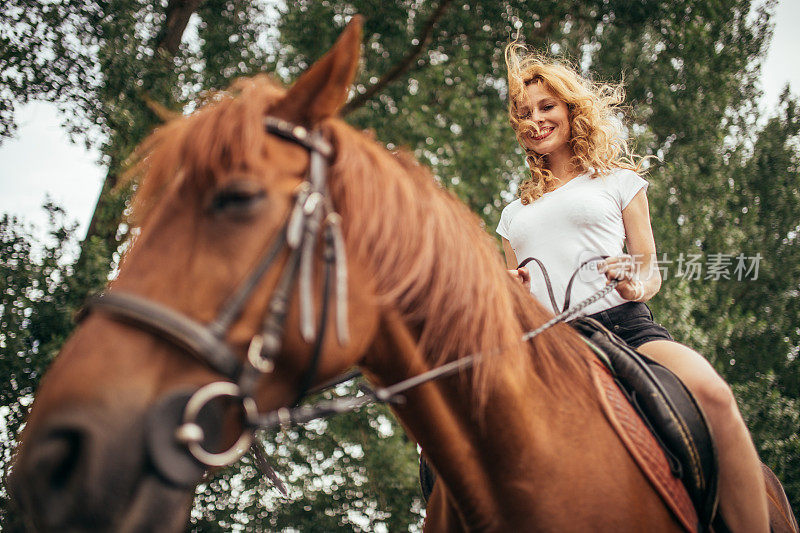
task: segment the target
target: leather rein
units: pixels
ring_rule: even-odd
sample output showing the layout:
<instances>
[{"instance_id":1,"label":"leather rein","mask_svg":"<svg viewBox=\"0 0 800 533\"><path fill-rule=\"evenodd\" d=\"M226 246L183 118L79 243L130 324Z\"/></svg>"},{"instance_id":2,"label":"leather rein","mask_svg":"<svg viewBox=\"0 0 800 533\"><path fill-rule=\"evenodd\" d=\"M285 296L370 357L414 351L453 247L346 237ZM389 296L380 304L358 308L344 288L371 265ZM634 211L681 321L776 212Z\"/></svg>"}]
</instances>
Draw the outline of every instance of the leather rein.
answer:
<instances>
[{"instance_id":1,"label":"leather rein","mask_svg":"<svg viewBox=\"0 0 800 533\"><path fill-rule=\"evenodd\" d=\"M320 391L358 376L359 372L352 372L312 390L321 355L332 295L336 306L335 328L340 346L348 343L347 274L341 220L330 199L327 180L328 164L334 149L318 130L310 131L303 127L274 117L264 117L264 127L267 132L300 145L310 153L308 176L295 193L295 203L285 224L252 271L225 302L214 320L206 324L151 300L131 293L112 291L90 299L80 314L79 320L95 310L152 333L187 351L225 378L190 391L179 391L161 398L148 415L146 439L150 461L165 479L176 485L190 487L200 480L208 467L219 467L233 464L253 446L257 461L280 489L281 484L269 467L254 435L254 431L281 428L356 410L371 402L403 403L403 392L425 383L451 375L470 367L489 353L471 354L384 388L361 387L362 395L341 397L305 406L296 406L311 391ZM299 290L301 335L313 348L310 365L300 380L294 406L260 413L254 398L259 380L273 370L282 346L291 293L296 282ZM261 330L251 338L244 362L226 340L227 333L240 315L255 289L283 251L288 249L289 255L269 301ZM237 402L243 414L243 430L233 446L218 452L209 450L208 442L219 437L220 426L208 432L208 419L219 425L223 413L213 410L212 401L225 398ZM527 341L557 323L568 319L612 291L618 282L612 280L605 287L571 309L565 310L541 326L524 334L520 341ZM318 328L315 321L312 290L313 264L321 230L323 234L324 284Z\"/></svg>"}]
</instances>

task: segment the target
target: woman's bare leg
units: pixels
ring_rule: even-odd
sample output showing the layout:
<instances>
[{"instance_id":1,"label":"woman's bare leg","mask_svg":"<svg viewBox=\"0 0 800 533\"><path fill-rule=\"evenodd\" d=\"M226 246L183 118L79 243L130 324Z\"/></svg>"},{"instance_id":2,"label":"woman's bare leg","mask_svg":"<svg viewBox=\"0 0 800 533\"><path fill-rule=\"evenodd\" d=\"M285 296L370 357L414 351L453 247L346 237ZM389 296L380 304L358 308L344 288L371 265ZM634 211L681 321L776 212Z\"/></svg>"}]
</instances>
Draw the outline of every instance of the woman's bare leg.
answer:
<instances>
[{"instance_id":1,"label":"woman's bare leg","mask_svg":"<svg viewBox=\"0 0 800 533\"><path fill-rule=\"evenodd\" d=\"M705 358L685 345L667 340L655 340L641 345L637 350L674 372L691 391L702 407L707 417L716 442L719 465L719 487L720 511L730 529L734 532L756 533L769 531L767 500L764 481L758 456L751 438L742 418L730 389Z\"/></svg>"}]
</instances>

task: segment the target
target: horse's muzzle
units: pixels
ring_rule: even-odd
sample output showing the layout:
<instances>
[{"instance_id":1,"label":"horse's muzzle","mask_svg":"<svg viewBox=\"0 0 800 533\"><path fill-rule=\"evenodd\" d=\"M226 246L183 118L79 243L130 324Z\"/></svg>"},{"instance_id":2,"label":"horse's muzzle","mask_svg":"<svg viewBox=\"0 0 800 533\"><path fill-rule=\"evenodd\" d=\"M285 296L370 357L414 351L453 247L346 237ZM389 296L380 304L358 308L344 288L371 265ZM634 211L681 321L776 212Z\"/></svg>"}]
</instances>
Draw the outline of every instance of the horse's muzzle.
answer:
<instances>
[{"instance_id":1,"label":"horse's muzzle","mask_svg":"<svg viewBox=\"0 0 800 533\"><path fill-rule=\"evenodd\" d=\"M15 460L8 482L10 494L28 521L27 527L36 530L51 531L114 530L114 524L125 512L125 508L132 498L144 465L142 424L133 420L111 420L101 413L73 408L52 414L37 427L35 432L27 435L25 443Z\"/></svg>"}]
</instances>

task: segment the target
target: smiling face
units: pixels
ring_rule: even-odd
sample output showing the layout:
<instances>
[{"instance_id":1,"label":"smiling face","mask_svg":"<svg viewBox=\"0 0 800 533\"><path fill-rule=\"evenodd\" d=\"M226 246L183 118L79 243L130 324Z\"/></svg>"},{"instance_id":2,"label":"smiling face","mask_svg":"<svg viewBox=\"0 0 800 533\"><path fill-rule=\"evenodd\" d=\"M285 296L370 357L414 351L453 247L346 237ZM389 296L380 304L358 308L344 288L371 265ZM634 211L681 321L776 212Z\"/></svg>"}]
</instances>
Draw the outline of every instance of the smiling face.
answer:
<instances>
[{"instance_id":1,"label":"smiling face","mask_svg":"<svg viewBox=\"0 0 800 533\"><path fill-rule=\"evenodd\" d=\"M528 128L520 134L521 141L527 150L532 150L541 155L560 155L573 156L569 143L571 131L569 111L566 103L558 98L541 82L534 81L526 86L525 94L528 102L523 101L518 104L519 118L527 122L533 122L536 128Z\"/></svg>"}]
</instances>

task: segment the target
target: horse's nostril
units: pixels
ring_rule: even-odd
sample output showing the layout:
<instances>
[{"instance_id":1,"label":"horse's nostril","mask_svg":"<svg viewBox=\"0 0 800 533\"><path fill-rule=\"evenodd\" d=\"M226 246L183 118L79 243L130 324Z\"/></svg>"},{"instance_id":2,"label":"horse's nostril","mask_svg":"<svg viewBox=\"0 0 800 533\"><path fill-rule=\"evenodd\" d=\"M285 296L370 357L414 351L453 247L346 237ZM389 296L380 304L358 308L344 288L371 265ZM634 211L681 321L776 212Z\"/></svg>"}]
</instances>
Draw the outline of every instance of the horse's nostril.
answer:
<instances>
[{"instance_id":1,"label":"horse's nostril","mask_svg":"<svg viewBox=\"0 0 800 533\"><path fill-rule=\"evenodd\" d=\"M85 441L85 437L79 429L60 429L52 433L33 450L30 460L33 473L42 478L54 492L66 489L70 481L75 475L79 465Z\"/></svg>"},{"instance_id":2,"label":"horse's nostril","mask_svg":"<svg viewBox=\"0 0 800 533\"><path fill-rule=\"evenodd\" d=\"M134 495L144 462L144 436L140 417L133 416L121 418L107 411L72 408L52 414L31 431L16 457L8 481L11 494L22 509L23 513L34 521L35 528L47 531L105 531L114 530L115 521L128 510L124 506Z\"/></svg>"},{"instance_id":3,"label":"horse's nostril","mask_svg":"<svg viewBox=\"0 0 800 533\"><path fill-rule=\"evenodd\" d=\"M83 492L80 488L81 479L88 436L85 430L76 425L53 427L38 439L29 443L25 455L13 470L11 484L12 493L21 505L35 511L34 520L47 528L55 527L74 511L75 506L80 504Z\"/></svg>"}]
</instances>

